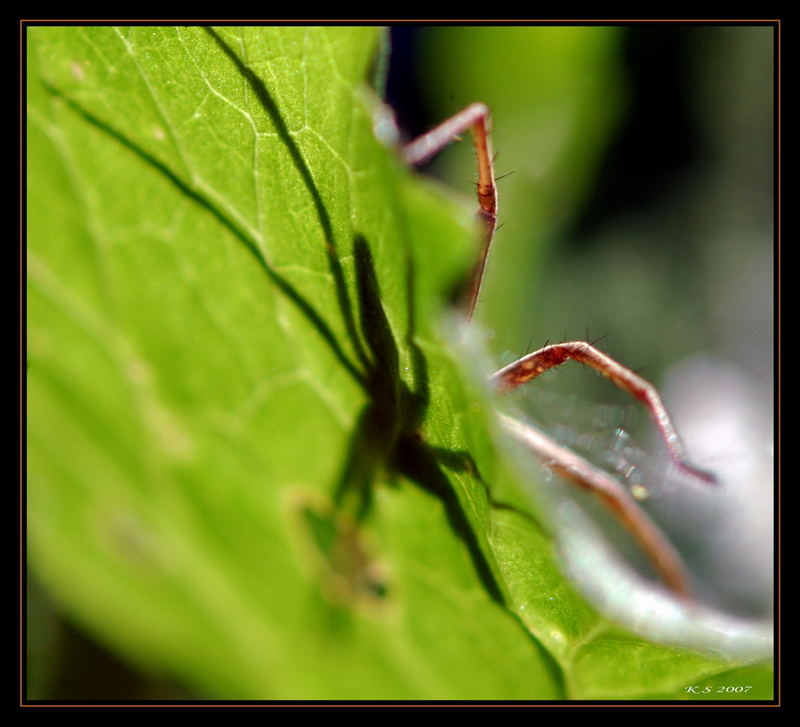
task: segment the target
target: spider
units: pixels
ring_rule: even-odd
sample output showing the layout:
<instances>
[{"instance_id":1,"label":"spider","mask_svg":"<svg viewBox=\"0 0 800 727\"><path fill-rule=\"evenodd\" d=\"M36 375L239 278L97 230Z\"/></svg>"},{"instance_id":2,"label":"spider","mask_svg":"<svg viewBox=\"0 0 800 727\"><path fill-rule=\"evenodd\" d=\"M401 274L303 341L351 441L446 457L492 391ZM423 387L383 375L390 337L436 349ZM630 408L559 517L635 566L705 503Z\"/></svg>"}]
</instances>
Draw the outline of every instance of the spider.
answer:
<instances>
[{"instance_id":1,"label":"spider","mask_svg":"<svg viewBox=\"0 0 800 727\"><path fill-rule=\"evenodd\" d=\"M503 428L540 458L550 470L596 496L634 538L668 588L680 598L688 600L691 596L686 569L679 555L668 539L637 503L634 497L614 478L531 426L507 415L498 414ZM548 345L522 357L491 375L488 379L498 392L512 391L547 371L571 359L593 368L644 405L653 421L672 461L679 470L706 484L717 482L713 474L697 468L689 462L684 447L656 388L640 376L584 341L570 341ZM477 195L479 206L478 214L481 225L481 242L476 262L466 282L458 305L468 320L472 318L481 287L496 226L498 198L493 170L490 135L490 111L484 103L474 103L402 148L402 152L407 164L416 165L426 161L471 129L478 168Z\"/></svg>"}]
</instances>

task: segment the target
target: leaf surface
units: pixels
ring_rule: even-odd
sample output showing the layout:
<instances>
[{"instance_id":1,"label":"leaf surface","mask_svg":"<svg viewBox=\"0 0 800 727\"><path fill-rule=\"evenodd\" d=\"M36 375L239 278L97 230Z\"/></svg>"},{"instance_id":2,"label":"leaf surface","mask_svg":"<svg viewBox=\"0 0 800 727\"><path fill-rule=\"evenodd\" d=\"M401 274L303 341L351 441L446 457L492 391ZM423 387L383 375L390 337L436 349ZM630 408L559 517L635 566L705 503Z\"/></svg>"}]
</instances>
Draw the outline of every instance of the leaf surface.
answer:
<instances>
[{"instance_id":1,"label":"leaf surface","mask_svg":"<svg viewBox=\"0 0 800 727\"><path fill-rule=\"evenodd\" d=\"M695 677L732 668L729 661L649 644L610 625L579 597L557 569L550 535L518 480L518 469L496 436L488 393L440 331L447 298L468 267L473 246L472 205L412 176L374 135L382 110L365 83L381 37L374 28L71 28L29 30L28 223L28 518L30 559L39 577L85 628L143 667L177 675L201 694L230 699L506 699L627 698L646 693L673 694ZM609 670L627 670L633 653L641 666L622 690L608 681Z\"/></svg>"}]
</instances>

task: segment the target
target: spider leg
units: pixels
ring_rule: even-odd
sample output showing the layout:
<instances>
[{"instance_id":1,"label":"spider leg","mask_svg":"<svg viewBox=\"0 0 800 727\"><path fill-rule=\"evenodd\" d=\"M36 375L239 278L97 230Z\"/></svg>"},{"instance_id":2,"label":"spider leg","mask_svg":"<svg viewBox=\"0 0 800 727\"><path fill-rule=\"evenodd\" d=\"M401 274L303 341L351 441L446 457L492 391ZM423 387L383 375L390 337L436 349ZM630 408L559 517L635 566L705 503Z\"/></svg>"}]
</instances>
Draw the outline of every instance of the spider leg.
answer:
<instances>
[{"instance_id":1,"label":"spider leg","mask_svg":"<svg viewBox=\"0 0 800 727\"><path fill-rule=\"evenodd\" d=\"M689 598L688 579L680 557L668 540L621 484L588 462L531 427L501 414L500 419L507 431L525 444L554 470L567 479L596 495L634 537L668 587L679 596ZM501 391L513 390L551 368L572 359L591 366L642 403L648 410L676 465L682 470L708 483L716 482L714 476L689 464L683 446L657 390L650 383L585 342L567 342L547 346L524 357L495 373L490 380ZM490 148L488 107L481 103L476 102L403 148L403 156L408 163L414 165L425 162L471 128L478 167L477 191L482 229L481 245L476 263L468 279L460 304L468 319L472 318L482 284L497 220L497 195Z\"/></svg>"},{"instance_id":2,"label":"spider leg","mask_svg":"<svg viewBox=\"0 0 800 727\"><path fill-rule=\"evenodd\" d=\"M489 128L489 111L487 105L480 103L474 103L457 114L404 147L403 154L406 161L410 164L421 164L436 154L466 131L471 128L478 165L477 195L479 202L479 216L482 222L482 234L481 245L476 263L468 278L460 304L468 319L472 317L482 283L492 241L496 227L497 207L497 195L490 149Z\"/></svg>"},{"instance_id":3,"label":"spider leg","mask_svg":"<svg viewBox=\"0 0 800 727\"><path fill-rule=\"evenodd\" d=\"M587 365L599 372L617 386L629 393L646 407L663 441L673 462L680 470L709 484L717 483L715 476L690 464L682 442L672 422L668 412L656 388L640 376L586 342L572 341L546 346L523 357L493 374L489 379L500 392L513 390L552 368L571 359Z\"/></svg>"},{"instance_id":4,"label":"spider leg","mask_svg":"<svg viewBox=\"0 0 800 727\"><path fill-rule=\"evenodd\" d=\"M614 479L568 449L561 446L537 430L513 418L500 414L500 421L505 430L539 456L551 470L593 494L609 509L634 538L668 588L677 595L687 600L691 597L686 571L679 555L667 538L623 486Z\"/></svg>"}]
</instances>

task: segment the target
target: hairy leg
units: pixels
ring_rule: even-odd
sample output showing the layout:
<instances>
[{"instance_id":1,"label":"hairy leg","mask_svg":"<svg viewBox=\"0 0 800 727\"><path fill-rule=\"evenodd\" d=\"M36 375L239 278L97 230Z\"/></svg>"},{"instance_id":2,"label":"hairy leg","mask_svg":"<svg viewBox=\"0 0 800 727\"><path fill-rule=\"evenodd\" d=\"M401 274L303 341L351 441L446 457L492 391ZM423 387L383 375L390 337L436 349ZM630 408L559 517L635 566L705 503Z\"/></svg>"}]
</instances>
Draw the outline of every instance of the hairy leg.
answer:
<instances>
[{"instance_id":1,"label":"hairy leg","mask_svg":"<svg viewBox=\"0 0 800 727\"><path fill-rule=\"evenodd\" d=\"M625 489L609 475L535 429L513 418L500 414L500 420L506 431L524 444L558 474L598 497L635 539L665 583L677 595L686 599L689 595L688 579L680 557L669 541ZM644 404L648 410L675 464L683 471L707 483L716 482L714 476L689 464L683 446L657 390L647 381L585 342L568 342L548 346L525 356L494 374L490 379L500 391L513 390L551 368L572 359L592 367ZM468 319L472 317L479 295L496 225L497 197L490 148L488 107L480 103L474 103L404 148L404 157L409 164L420 164L436 154L466 131L471 129L478 165L477 192L482 229L481 247L475 265L467 283L461 305Z\"/></svg>"},{"instance_id":2,"label":"hairy leg","mask_svg":"<svg viewBox=\"0 0 800 727\"><path fill-rule=\"evenodd\" d=\"M597 497L613 514L617 520L634 538L668 588L681 598L689 598L690 592L686 571L679 555L670 542L625 488L614 479L568 449L561 446L537 430L511 417L500 414L500 421L506 431L533 451L551 470Z\"/></svg>"},{"instance_id":3,"label":"hairy leg","mask_svg":"<svg viewBox=\"0 0 800 727\"><path fill-rule=\"evenodd\" d=\"M477 260L468 280L460 304L468 318L472 317L478 298L496 225L497 209L497 198L489 139L489 111L487 105L480 103L474 103L408 145L403 150L404 157L409 164L419 164L425 162L459 137L471 128L478 167L477 193L479 204L479 213L482 223L482 241Z\"/></svg>"},{"instance_id":4,"label":"hairy leg","mask_svg":"<svg viewBox=\"0 0 800 727\"><path fill-rule=\"evenodd\" d=\"M713 474L697 468L689 463L683 445L666 408L656 388L640 376L600 351L587 342L573 341L546 346L523 357L495 373L490 379L501 392L515 389L550 369L571 359L589 366L599 372L620 388L628 392L646 407L666 446L673 462L681 470L707 483L715 483L716 479Z\"/></svg>"}]
</instances>

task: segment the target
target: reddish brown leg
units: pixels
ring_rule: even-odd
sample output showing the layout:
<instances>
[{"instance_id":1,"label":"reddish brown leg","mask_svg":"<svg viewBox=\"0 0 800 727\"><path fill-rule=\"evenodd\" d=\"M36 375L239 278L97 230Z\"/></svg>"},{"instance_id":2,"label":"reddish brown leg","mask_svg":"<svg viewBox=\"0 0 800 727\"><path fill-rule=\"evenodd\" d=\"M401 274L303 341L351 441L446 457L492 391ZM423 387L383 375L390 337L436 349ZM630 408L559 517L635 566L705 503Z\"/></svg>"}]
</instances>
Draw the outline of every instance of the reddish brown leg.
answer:
<instances>
[{"instance_id":1,"label":"reddish brown leg","mask_svg":"<svg viewBox=\"0 0 800 727\"><path fill-rule=\"evenodd\" d=\"M501 392L515 389L546 371L571 359L592 367L643 404L647 409L667 447L670 457L679 469L708 483L715 483L716 479L711 473L698 469L689 463L683 446L666 408L654 386L633 372L585 342L574 341L550 345L527 355L497 372L490 379Z\"/></svg>"},{"instance_id":2,"label":"reddish brown leg","mask_svg":"<svg viewBox=\"0 0 800 727\"><path fill-rule=\"evenodd\" d=\"M429 159L455 140L468 129L472 130L474 144L478 165L477 193L480 207L479 212L482 222L482 235L481 246L476 264L471 273L466 286L461 305L468 318L471 318L477 302L496 225L497 205L497 197L489 141L489 111L487 105L480 103L473 103L465 109L406 146L403 151L406 161L411 164L419 164Z\"/></svg>"},{"instance_id":3,"label":"reddish brown leg","mask_svg":"<svg viewBox=\"0 0 800 727\"><path fill-rule=\"evenodd\" d=\"M690 592L686 570L679 555L670 542L624 487L611 477L571 451L561 446L537 430L513 418L500 414L500 420L506 431L538 455L550 469L597 497L613 514L620 523L634 538L668 588L681 598L689 598Z\"/></svg>"},{"instance_id":4,"label":"reddish brown leg","mask_svg":"<svg viewBox=\"0 0 800 727\"><path fill-rule=\"evenodd\" d=\"M500 420L507 431L527 446L553 470L599 498L636 540L668 587L680 597L689 597L688 580L680 557L667 539L626 490L613 478L528 425L501 414ZM642 378L585 342L569 342L545 347L522 358L494 374L490 379L500 391L512 390L550 369L572 359L591 366L644 404L653 419L673 461L682 470L706 482L715 482L714 476L689 464L680 440L657 390ZM471 318L477 302L496 225L497 197L493 174L488 127L489 111L485 104L475 103L404 148L405 159L411 164L421 163L437 153L467 130L471 128L478 164L479 177L477 191L483 225L482 243L477 262L470 277L462 303L466 316Z\"/></svg>"}]
</instances>

